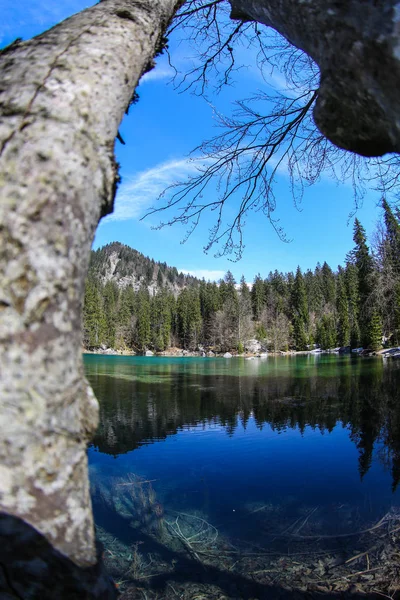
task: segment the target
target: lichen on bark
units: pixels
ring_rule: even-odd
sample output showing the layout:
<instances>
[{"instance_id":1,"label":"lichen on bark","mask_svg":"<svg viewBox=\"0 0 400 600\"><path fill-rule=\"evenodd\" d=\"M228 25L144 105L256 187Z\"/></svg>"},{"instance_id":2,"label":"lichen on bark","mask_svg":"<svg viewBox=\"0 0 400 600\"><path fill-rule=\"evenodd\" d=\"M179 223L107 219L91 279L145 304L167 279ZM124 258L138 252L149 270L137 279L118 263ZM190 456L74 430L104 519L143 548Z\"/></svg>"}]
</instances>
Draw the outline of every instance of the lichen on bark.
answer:
<instances>
[{"instance_id":1,"label":"lichen on bark","mask_svg":"<svg viewBox=\"0 0 400 600\"><path fill-rule=\"evenodd\" d=\"M113 148L119 125L140 76L157 50L158 42L177 6L176 0L103 0L99 4L76 15L34 39L16 44L0 55L1 88L0 93L0 259L1 271L0 298L0 398L0 509L31 524L50 541L54 547L79 566L95 564L96 555L87 470L86 445L97 425L97 402L83 374L81 352L81 313L84 283L92 240L99 218L112 209L117 173Z\"/></svg>"}]
</instances>

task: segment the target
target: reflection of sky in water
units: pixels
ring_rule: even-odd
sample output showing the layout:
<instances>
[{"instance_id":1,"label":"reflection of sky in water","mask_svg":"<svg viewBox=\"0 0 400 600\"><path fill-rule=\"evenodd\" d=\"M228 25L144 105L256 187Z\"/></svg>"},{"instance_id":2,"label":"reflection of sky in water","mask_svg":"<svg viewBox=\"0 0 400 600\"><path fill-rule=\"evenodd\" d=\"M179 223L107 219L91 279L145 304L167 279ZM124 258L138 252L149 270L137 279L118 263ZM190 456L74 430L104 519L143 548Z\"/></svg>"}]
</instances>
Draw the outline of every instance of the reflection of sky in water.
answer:
<instances>
[{"instance_id":1,"label":"reflection of sky in water","mask_svg":"<svg viewBox=\"0 0 400 600\"><path fill-rule=\"evenodd\" d=\"M386 422L376 423L369 393L382 395L385 373L381 361L352 363L350 359L304 357L296 360L278 359L239 361L174 359L118 359L91 357L86 364L89 378L101 402L103 423L94 444L99 448L104 443L113 445L112 456L91 447L88 452L92 478L125 477L129 472L155 481L153 487L166 510L198 511L232 535L254 539L263 535L266 505L295 516L298 510L307 510L317 507L328 531L338 527L347 532L354 511L361 522L372 520L398 501L398 493L391 494L393 464L383 464L379 457L383 452L382 430ZM397 384L397 371L394 367L388 370L388 387ZM360 455L366 457L368 452L366 475L360 478ZM124 440L122 454L118 453L119 436L122 430ZM313 426L307 425L312 411ZM301 429L295 418L302 420ZM129 445L134 436L135 444Z\"/></svg>"},{"instance_id":2,"label":"reflection of sky in water","mask_svg":"<svg viewBox=\"0 0 400 600\"><path fill-rule=\"evenodd\" d=\"M400 440L399 363L336 356L275 358L265 360L119 357L85 356L86 373L100 401L100 424L88 453L94 514L108 572L119 581L129 597L146 597L150 600L168 600L200 598L291 599L295 589L308 591L328 577L336 582L345 575L339 590L347 590L364 563L346 561L383 539L385 559L380 552L369 555L373 573L383 573L380 561L397 573L398 558L389 531L398 526L398 492L393 492L400 478ZM387 593L393 577L384 575L380 582L373 580L363 588L368 598L376 585ZM327 581L324 592L332 590Z\"/></svg>"}]
</instances>

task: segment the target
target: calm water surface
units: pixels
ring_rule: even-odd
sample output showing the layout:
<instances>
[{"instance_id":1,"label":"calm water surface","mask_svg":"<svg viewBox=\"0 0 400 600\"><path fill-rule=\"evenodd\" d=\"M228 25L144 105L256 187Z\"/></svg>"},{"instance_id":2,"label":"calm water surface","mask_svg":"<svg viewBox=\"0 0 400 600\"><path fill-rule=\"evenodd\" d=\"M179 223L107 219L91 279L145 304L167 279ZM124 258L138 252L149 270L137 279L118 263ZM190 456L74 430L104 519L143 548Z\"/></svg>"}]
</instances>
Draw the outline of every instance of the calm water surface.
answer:
<instances>
[{"instance_id":1,"label":"calm water surface","mask_svg":"<svg viewBox=\"0 0 400 600\"><path fill-rule=\"evenodd\" d=\"M108 539L121 541L120 555L124 547L132 549L162 536L156 527L165 527L166 535L180 537L179 516L184 537L212 548L214 527L223 541L235 548L256 544L271 548L284 542L274 533L347 532L372 524L400 501L397 487L400 477L400 363L374 358L308 356L255 359L124 357L85 355L84 360L87 376L100 402L100 427L88 451L95 516L106 545ZM196 530L195 525L201 518L207 524ZM121 572L127 569L122 559Z\"/></svg>"}]
</instances>

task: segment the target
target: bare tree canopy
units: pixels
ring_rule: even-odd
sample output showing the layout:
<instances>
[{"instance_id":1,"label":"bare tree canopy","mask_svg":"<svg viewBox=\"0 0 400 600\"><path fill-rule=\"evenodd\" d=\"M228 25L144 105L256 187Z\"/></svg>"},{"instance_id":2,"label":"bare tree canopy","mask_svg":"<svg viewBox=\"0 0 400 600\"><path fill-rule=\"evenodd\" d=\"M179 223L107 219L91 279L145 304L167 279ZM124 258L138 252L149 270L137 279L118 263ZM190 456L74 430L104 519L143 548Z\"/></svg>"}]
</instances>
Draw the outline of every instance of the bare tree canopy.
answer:
<instances>
[{"instance_id":1,"label":"bare tree canopy","mask_svg":"<svg viewBox=\"0 0 400 600\"><path fill-rule=\"evenodd\" d=\"M376 156L400 150L400 131L399 127L400 99L397 92L400 73L399 44L399 5L395 0L369 1L361 3L357 0L342 2L331 0L324 2L289 0L270 1L266 0L232 0L232 15L242 19L251 19L272 27L281 33L290 43L306 52L318 65L321 71L318 96L314 111L315 120L321 132L337 146L368 156Z\"/></svg>"},{"instance_id":2,"label":"bare tree canopy","mask_svg":"<svg viewBox=\"0 0 400 600\"><path fill-rule=\"evenodd\" d=\"M111 211L118 177L113 148L120 122L129 105L140 76L152 65L153 56L163 48L163 36L174 13L183 3L178 0L104 0L30 41L14 43L0 53L1 161L0 245L1 267L0 318L1 355L0 480L0 510L35 527L60 553L79 566L87 567L97 562L87 476L86 444L97 424L97 402L82 373L80 324L83 290L90 248L99 218ZM253 114L254 128L261 127L259 144L255 128L251 131L256 159L243 179L251 192L255 176L283 134L289 141L304 128L304 117L313 107L316 121L323 134L340 146L369 156L399 150L398 43L396 3L387 1L334 3L323 0L245 0L231 3L235 20L232 38L224 41L223 51L231 57L231 40L242 32L249 18L273 27L318 62L322 75L318 88L295 100L283 99L284 122L279 113L269 121L257 123L257 113ZM192 14L200 6L212 14L221 1L204 2L188 1L180 17ZM240 144L240 129L236 129L228 143ZM259 179L267 191L268 180ZM231 169L228 161L221 169ZM317 146L310 145L311 156Z\"/></svg>"},{"instance_id":3,"label":"bare tree canopy","mask_svg":"<svg viewBox=\"0 0 400 600\"><path fill-rule=\"evenodd\" d=\"M249 211L259 211L266 216L282 240L286 239L284 228L275 217L277 177L280 171L287 172L295 205L301 201L305 188L315 184L323 174L338 182L346 182L352 186L356 211L368 189L378 190L382 194L396 195L398 191L399 157L396 153L382 157L364 157L333 144L317 127L314 116L321 102L320 70L312 57L290 43L270 28L261 27L257 21L228 19L231 4L224 0L193 0L184 4L174 19L170 31L179 30L179 34L195 47L198 59L190 70L182 73L176 71L175 82L179 89L203 95L220 91L223 86L235 81L236 72L244 65L240 53L245 44L254 56L267 87L272 73L277 70L286 81L286 92L255 91L243 100L238 99L233 113L229 117L216 112L217 134L194 149L192 159L198 171L186 180L170 186L162 195L161 200L147 214L161 213L160 227L180 223L187 227L186 240L197 227L203 214L211 210L214 218L204 250L218 249L217 255L230 255L236 260L241 258L244 246L243 230ZM235 206L235 218L227 218L227 204ZM359 119L352 119L357 124L365 116L364 111ZM345 125L342 130L346 136L349 129ZM377 131L370 128L371 136Z\"/></svg>"}]
</instances>

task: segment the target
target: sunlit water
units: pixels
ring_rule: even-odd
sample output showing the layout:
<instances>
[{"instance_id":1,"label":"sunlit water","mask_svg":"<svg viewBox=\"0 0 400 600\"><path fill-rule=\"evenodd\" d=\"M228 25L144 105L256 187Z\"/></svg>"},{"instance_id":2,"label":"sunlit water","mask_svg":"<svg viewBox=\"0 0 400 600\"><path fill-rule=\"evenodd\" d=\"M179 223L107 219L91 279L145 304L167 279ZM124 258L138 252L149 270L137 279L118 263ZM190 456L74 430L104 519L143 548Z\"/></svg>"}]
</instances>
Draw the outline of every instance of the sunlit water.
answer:
<instances>
[{"instance_id":1,"label":"sunlit water","mask_svg":"<svg viewBox=\"0 0 400 600\"><path fill-rule=\"evenodd\" d=\"M87 376L100 402L100 426L88 452L95 516L103 543L113 540L118 550L111 548L109 554L121 554L120 579L128 583L133 571L127 572L127 565L139 543L143 557L155 543L155 552L163 552L159 543L163 538L168 552L173 552L167 539L185 537L175 553L194 550L222 552L221 548L261 548L281 552L288 550L288 533L297 535L345 533L362 529L377 521L392 507L400 504L397 486L400 476L400 363L376 358L324 356L307 356L255 359L124 357L85 355L84 360ZM194 562L202 556L193 553Z\"/></svg>"}]
</instances>

